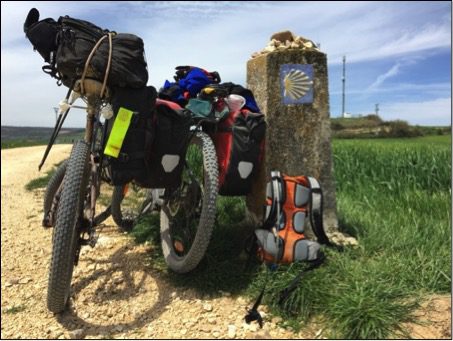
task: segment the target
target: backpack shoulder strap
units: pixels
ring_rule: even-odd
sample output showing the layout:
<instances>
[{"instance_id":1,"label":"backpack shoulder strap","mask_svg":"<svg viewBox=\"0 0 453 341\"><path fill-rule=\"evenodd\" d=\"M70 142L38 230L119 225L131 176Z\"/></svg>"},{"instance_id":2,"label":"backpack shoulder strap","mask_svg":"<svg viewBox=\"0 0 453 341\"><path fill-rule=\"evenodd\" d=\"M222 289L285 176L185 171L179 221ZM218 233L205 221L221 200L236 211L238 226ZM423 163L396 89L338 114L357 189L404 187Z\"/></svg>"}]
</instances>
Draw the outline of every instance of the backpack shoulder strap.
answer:
<instances>
[{"instance_id":1,"label":"backpack shoulder strap","mask_svg":"<svg viewBox=\"0 0 453 341\"><path fill-rule=\"evenodd\" d=\"M310 187L310 193L311 191L309 206L309 216L312 228L320 244L331 245L331 243L328 238L325 232L323 222L323 197L322 190L319 183L315 178L306 176Z\"/></svg>"},{"instance_id":2,"label":"backpack shoulder strap","mask_svg":"<svg viewBox=\"0 0 453 341\"><path fill-rule=\"evenodd\" d=\"M281 215L282 208L284 201L284 186L283 179L279 171L271 171L270 192L270 197L272 202L269 210L269 214L265 217L263 225L263 229L271 230L275 225L275 224L279 222Z\"/></svg>"},{"instance_id":3,"label":"backpack shoulder strap","mask_svg":"<svg viewBox=\"0 0 453 341\"><path fill-rule=\"evenodd\" d=\"M287 287L280 291L278 305L282 305L284 302L289 296L297 287L301 280L304 274L312 270L317 268L323 264L325 260L325 256L323 252L319 251L315 259L310 261L309 262L309 266L300 272L290 283Z\"/></svg>"}]
</instances>

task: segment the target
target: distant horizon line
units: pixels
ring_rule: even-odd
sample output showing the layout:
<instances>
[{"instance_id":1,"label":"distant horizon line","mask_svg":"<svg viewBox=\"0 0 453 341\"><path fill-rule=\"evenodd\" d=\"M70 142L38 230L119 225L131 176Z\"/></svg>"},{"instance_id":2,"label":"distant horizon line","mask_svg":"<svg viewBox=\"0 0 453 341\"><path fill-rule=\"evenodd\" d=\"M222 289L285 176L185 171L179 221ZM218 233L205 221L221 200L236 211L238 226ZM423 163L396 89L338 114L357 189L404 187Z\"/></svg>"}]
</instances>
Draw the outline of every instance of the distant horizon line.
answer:
<instances>
[{"instance_id":1,"label":"distant horizon line","mask_svg":"<svg viewBox=\"0 0 453 341\"><path fill-rule=\"evenodd\" d=\"M40 126L22 125L1 125L1 127L5 127L22 128L54 128L54 126ZM63 127L60 129L85 129L85 127Z\"/></svg>"},{"instance_id":2,"label":"distant horizon line","mask_svg":"<svg viewBox=\"0 0 453 341\"><path fill-rule=\"evenodd\" d=\"M1 125L2 129L3 127L22 128L40 128L51 129L55 127L53 126L41 126L21 125ZM446 125L432 124L426 124L422 125L418 124L413 124L407 121L406 122L411 126L432 127L443 128L450 127L451 129L452 123ZM85 129L85 127L62 127L61 130L68 129ZM351 119L362 118L364 117L360 117L354 116L350 118L345 118L347 119ZM332 117L331 115L330 119L334 118L335 119L340 118L344 118L340 116L336 117L338 116Z\"/></svg>"}]
</instances>

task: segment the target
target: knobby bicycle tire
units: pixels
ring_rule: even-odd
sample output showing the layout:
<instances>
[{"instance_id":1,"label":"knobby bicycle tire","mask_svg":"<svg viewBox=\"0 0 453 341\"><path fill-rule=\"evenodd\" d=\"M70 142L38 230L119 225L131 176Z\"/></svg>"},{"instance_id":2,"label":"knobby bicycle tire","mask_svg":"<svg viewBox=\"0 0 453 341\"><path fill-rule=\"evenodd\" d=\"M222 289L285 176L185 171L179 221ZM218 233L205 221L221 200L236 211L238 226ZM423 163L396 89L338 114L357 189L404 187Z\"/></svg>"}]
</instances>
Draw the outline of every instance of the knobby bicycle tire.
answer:
<instances>
[{"instance_id":1,"label":"knobby bicycle tire","mask_svg":"<svg viewBox=\"0 0 453 341\"><path fill-rule=\"evenodd\" d=\"M44 218L45 220L50 211L52 207L53 200L59 189L63 181L64 176L67 168L68 160L64 160L57 168L47 184L46 189L44 196L43 209L44 207ZM54 221L53 217L50 221Z\"/></svg>"},{"instance_id":2,"label":"knobby bicycle tire","mask_svg":"<svg viewBox=\"0 0 453 341\"><path fill-rule=\"evenodd\" d=\"M171 219L169 209L164 204L161 210L160 229L162 249L165 260L169 268L178 273L186 273L192 270L197 266L204 256L210 240L215 220L216 210L216 200L218 192L218 170L217 157L214 145L210 137L205 133L201 132L197 132L194 138L196 142L201 144L203 160L204 176L204 195L202 199L202 208L195 236L189 251L183 256L178 255L175 250L174 241L171 234Z\"/></svg>"},{"instance_id":3,"label":"knobby bicycle tire","mask_svg":"<svg viewBox=\"0 0 453 341\"><path fill-rule=\"evenodd\" d=\"M152 198L148 195L146 195L145 199L141 202L139 207L132 212L128 212L124 208L123 201L125 198L125 191L124 186L130 185L130 184L122 186L115 186L113 192L112 196L111 209L112 218L119 228L123 231L128 232L132 230L135 224L137 219L143 212L146 207L151 204ZM131 191L131 189L128 190Z\"/></svg>"},{"instance_id":4,"label":"knobby bicycle tire","mask_svg":"<svg viewBox=\"0 0 453 341\"><path fill-rule=\"evenodd\" d=\"M64 310L69 298L71 282L76 252L79 246L80 228L80 221L82 217L85 196L88 183L89 173L89 147L84 141L79 141L75 143L70 156L63 182L63 188L57 211L57 217L55 227L53 228L51 261L49 275L47 298L47 305L49 310L54 313L59 313Z\"/></svg>"}]
</instances>

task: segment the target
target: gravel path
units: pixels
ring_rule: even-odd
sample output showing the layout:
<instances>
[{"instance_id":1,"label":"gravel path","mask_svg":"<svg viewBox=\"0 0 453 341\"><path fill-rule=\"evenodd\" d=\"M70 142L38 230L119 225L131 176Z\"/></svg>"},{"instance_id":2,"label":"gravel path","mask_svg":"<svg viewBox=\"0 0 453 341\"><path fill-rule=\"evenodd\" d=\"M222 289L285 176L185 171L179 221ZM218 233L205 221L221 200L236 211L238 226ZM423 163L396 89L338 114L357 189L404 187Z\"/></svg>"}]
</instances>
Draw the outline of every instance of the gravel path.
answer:
<instances>
[{"instance_id":1,"label":"gravel path","mask_svg":"<svg viewBox=\"0 0 453 341\"><path fill-rule=\"evenodd\" d=\"M67 145L55 145L41 173L36 170L44 150L43 146L1 150L1 216L2 220L1 233L1 338L192 338L309 338L315 335L309 332L295 334L278 326L279 318L266 317L267 322L261 331L256 324L246 325L243 321L245 310L250 303L243 297L234 297L226 293L216 298L203 297L197 292L174 287L163 279L161 274L147 266L147 246L135 244L129 237L118 232L111 218L107 220L98 243L94 249L83 247L79 263L74 272L70 310L59 316L55 316L47 311L46 304L47 281L51 247L51 231L41 227L43 190L28 192L23 188L27 182L42 175L56 163L68 157L71 147Z\"/></svg>"}]
</instances>

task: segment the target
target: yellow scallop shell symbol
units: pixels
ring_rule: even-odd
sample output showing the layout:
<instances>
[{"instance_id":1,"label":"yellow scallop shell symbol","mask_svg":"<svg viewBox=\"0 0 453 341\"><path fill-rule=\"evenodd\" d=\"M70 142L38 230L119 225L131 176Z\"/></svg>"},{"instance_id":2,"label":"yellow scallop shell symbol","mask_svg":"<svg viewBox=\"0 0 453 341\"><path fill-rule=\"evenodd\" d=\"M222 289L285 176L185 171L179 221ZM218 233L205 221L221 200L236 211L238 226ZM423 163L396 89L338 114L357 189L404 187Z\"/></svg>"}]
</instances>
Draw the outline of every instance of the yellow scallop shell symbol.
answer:
<instances>
[{"instance_id":1,"label":"yellow scallop shell symbol","mask_svg":"<svg viewBox=\"0 0 453 341\"><path fill-rule=\"evenodd\" d=\"M284 78L284 97L290 97L294 100L298 100L304 96L312 88L313 82L305 73L299 70L292 69Z\"/></svg>"}]
</instances>

